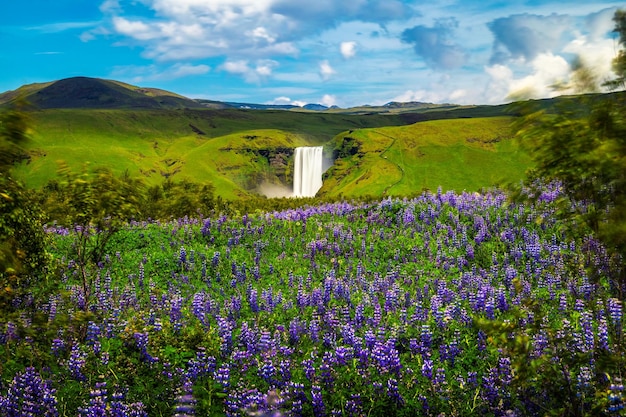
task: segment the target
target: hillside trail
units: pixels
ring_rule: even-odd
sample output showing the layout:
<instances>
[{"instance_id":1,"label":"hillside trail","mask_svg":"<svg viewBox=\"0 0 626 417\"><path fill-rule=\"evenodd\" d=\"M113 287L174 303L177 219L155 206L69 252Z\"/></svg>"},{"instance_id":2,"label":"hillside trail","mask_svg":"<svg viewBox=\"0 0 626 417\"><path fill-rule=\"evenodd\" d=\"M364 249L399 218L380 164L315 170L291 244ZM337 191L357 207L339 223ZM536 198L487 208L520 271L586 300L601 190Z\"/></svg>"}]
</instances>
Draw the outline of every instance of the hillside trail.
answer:
<instances>
[{"instance_id":1,"label":"hillside trail","mask_svg":"<svg viewBox=\"0 0 626 417\"><path fill-rule=\"evenodd\" d=\"M373 130L373 132L381 136L386 137L392 140L391 144L384 149L379 155L379 158L383 159L386 161L391 163L397 167L401 174L400 179L393 183L387 186L383 191L383 195L388 195L389 190L403 181L405 176L405 172L401 165L394 161L389 159L384 155L395 145L397 138L386 134L376 130ZM404 163L404 159L402 156L402 163Z\"/></svg>"}]
</instances>

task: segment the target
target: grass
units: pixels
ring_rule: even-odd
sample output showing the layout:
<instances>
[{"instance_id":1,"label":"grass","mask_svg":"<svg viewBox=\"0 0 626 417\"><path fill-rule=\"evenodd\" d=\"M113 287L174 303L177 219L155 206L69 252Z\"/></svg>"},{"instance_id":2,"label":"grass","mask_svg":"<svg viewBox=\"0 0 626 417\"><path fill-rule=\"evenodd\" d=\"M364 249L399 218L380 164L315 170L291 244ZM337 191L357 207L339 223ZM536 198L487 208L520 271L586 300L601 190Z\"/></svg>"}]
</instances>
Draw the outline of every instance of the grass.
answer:
<instances>
[{"instance_id":1,"label":"grass","mask_svg":"<svg viewBox=\"0 0 626 417\"><path fill-rule=\"evenodd\" d=\"M356 115L278 111L228 110L118 110L57 109L32 112L33 128L30 161L17 168L16 175L28 186L38 188L56 177L60 160L76 172L105 166L118 174L126 172L134 177L138 176L148 185L158 184L167 178L213 184L218 195L228 200L248 196L256 181L269 171L268 161L259 152L301 146L330 146L342 137L353 136L361 143L360 154L338 162L329 172L322 193L331 196L356 197L366 195L412 195L427 189L477 190L503 181L520 179L529 162L508 138L509 117L436 120L407 125L407 115ZM490 142L499 137L499 142Z\"/></svg>"},{"instance_id":2,"label":"grass","mask_svg":"<svg viewBox=\"0 0 626 417\"><path fill-rule=\"evenodd\" d=\"M357 140L360 145L359 152L343 163L334 165L321 191L327 195L389 195L398 196L415 194L425 189L436 190L439 186L444 190L477 191L483 188L518 180L530 166L530 159L519 148L518 144L513 140L510 125L513 119L508 117L442 120L422 122L407 126L365 129L352 132L349 136ZM345 135L335 137L335 143L339 142Z\"/></svg>"}]
</instances>

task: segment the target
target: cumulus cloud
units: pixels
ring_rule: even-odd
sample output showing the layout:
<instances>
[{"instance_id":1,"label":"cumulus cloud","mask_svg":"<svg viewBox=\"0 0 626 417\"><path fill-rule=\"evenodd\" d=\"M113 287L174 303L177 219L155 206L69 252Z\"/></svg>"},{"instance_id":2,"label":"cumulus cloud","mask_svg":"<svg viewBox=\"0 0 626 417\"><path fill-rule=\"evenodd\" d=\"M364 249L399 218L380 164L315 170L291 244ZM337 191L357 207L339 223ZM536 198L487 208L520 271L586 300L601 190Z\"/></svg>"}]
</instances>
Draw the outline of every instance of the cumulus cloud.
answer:
<instances>
[{"instance_id":1,"label":"cumulus cloud","mask_svg":"<svg viewBox=\"0 0 626 417\"><path fill-rule=\"evenodd\" d=\"M202 64L197 65L187 64L175 64L164 68L156 65L142 66L121 66L115 67L111 74L112 77L127 80L134 83L139 83L149 81L167 81L192 76L202 75L211 71L210 66Z\"/></svg>"},{"instance_id":2,"label":"cumulus cloud","mask_svg":"<svg viewBox=\"0 0 626 417\"><path fill-rule=\"evenodd\" d=\"M490 102L499 102L504 96L510 99L550 97L562 94L579 93L573 77L574 73L573 62L579 62L589 69L599 84L614 77L611 67L612 60L616 53L614 40L609 36L614 26L612 19L616 8L609 8L581 17L554 14L547 16L522 14L494 20L487 25L495 37L490 65L485 67L485 72L489 79L485 94Z\"/></svg>"},{"instance_id":3,"label":"cumulus cloud","mask_svg":"<svg viewBox=\"0 0 626 417\"><path fill-rule=\"evenodd\" d=\"M136 3L129 0L106 0L101 6L102 11L109 14L113 32L125 36L125 44L134 44L144 48L146 57L162 61L184 59L196 59L226 55L236 57L254 57L261 58L278 55L295 55L299 50L281 34L289 33L292 23L287 18L270 12L271 0L221 0L211 1L189 0L145 0ZM143 8L140 13L125 14L124 5Z\"/></svg>"},{"instance_id":4,"label":"cumulus cloud","mask_svg":"<svg viewBox=\"0 0 626 417\"><path fill-rule=\"evenodd\" d=\"M306 102L298 100L293 100L290 98L285 96L281 96L276 98L267 104L282 105L294 105L300 107L302 107L307 104Z\"/></svg>"},{"instance_id":5,"label":"cumulus cloud","mask_svg":"<svg viewBox=\"0 0 626 417\"><path fill-rule=\"evenodd\" d=\"M564 44L564 36L572 27L572 20L571 16L553 14L546 16L527 14L519 14L493 20L488 26L495 38L491 60L491 64L503 63L511 59L523 59L527 61L532 61L540 54L557 49Z\"/></svg>"},{"instance_id":6,"label":"cumulus cloud","mask_svg":"<svg viewBox=\"0 0 626 417\"><path fill-rule=\"evenodd\" d=\"M411 11L401 0L355 0L348 2L340 2L333 0L319 0L312 2L295 2L287 0L144 0L137 2L130 0L104 0L100 9L111 16L113 30L127 38L127 42L137 44L145 49L145 57L161 60L174 60L184 58L204 58L216 56L270 58L285 55L296 56L299 51L295 43L311 35L335 27L341 22L350 21L383 22L395 19L403 19L411 15ZM125 13L125 7L143 8L139 13Z\"/></svg>"},{"instance_id":7,"label":"cumulus cloud","mask_svg":"<svg viewBox=\"0 0 626 417\"><path fill-rule=\"evenodd\" d=\"M356 55L357 49L357 43L353 41L350 41L346 42L342 42L340 45L340 51L342 55L345 59L349 59L354 57Z\"/></svg>"},{"instance_id":8,"label":"cumulus cloud","mask_svg":"<svg viewBox=\"0 0 626 417\"><path fill-rule=\"evenodd\" d=\"M604 39L608 33L613 31L615 24L613 21L613 17L617 9L618 8L614 7L601 10L601 11L588 15L585 20L586 27L588 31L588 37L592 40Z\"/></svg>"},{"instance_id":9,"label":"cumulus cloud","mask_svg":"<svg viewBox=\"0 0 626 417\"><path fill-rule=\"evenodd\" d=\"M467 61L467 54L462 47L455 43L451 40L454 30L458 26L458 22L454 18L438 20L433 27L428 27L423 25L419 25L409 29L404 30L401 36L401 40L406 43L412 44L417 55L424 59L425 63L432 68L443 69L453 69L461 66Z\"/></svg>"},{"instance_id":10,"label":"cumulus cloud","mask_svg":"<svg viewBox=\"0 0 626 417\"><path fill-rule=\"evenodd\" d=\"M229 73L242 76L248 83L259 83L272 75L273 71L278 65L277 61L269 60L258 60L252 66L248 60L228 60L218 68Z\"/></svg>"},{"instance_id":11,"label":"cumulus cloud","mask_svg":"<svg viewBox=\"0 0 626 417\"><path fill-rule=\"evenodd\" d=\"M331 78L336 72L332 67L327 59L319 63L319 73L322 79L326 81L327 80Z\"/></svg>"},{"instance_id":12,"label":"cumulus cloud","mask_svg":"<svg viewBox=\"0 0 626 417\"><path fill-rule=\"evenodd\" d=\"M553 97L564 93L551 87L555 85L564 83L568 80L571 73L571 66L563 57L550 53L540 53L531 61L529 71L524 75L516 76L514 71L506 65L496 64L486 67L485 71L491 78L487 88L488 94L492 101L501 101L505 96L511 100L535 98Z\"/></svg>"},{"instance_id":13,"label":"cumulus cloud","mask_svg":"<svg viewBox=\"0 0 626 417\"><path fill-rule=\"evenodd\" d=\"M349 1L323 0L309 1L305 2L289 0L275 0L270 8L272 12L289 18L298 23L293 29L295 34L303 34L321 31L335 26L341 21L357 21L382 23L398 19L402 19L414 14L413 10L403 2L398 0L353 0Z\"/></svg>"},{"instance_id":14,"label":"cumulus cloud","mask_svg":"<svg viewBox=\"0 0 626 417\"><path fill-rule=\"evenodd\" d=\"M336 105L337 101L336 97L334 95L326 94L322 97L321 101L321 105L322 104L328 107L332 107L332 106Z\"/></svg>"}]
</instances>

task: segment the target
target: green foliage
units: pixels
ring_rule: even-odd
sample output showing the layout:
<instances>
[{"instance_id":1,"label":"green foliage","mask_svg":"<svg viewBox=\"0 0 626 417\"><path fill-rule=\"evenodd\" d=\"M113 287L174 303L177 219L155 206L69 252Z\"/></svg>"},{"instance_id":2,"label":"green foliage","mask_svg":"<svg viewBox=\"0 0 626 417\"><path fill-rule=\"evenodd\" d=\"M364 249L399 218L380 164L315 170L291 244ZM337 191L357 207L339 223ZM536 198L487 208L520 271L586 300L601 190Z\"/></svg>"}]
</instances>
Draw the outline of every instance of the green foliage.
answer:
<instances>
[{"instance_id":1,"label":"green foliage","mask_svg":"<svg viewBox=\"0 0 626 417\"><path fill-rule=\"evenodd\" d=\"M42 225L42 212L33 200L31 193L11 177L10 171L14 164L24 152L24 147L27 141L29 120L23 108L27 105L19 99L15 106L4 111L0 116L0 310L5 311L11 308L15 301L36 288L41 289L46 288L45 282L47 278L48 256L46 249L46 239Z\"/></svg>"},{"instance_id":2,"label":"green foliage","mask_svg":"<svg viewBox=\"0 0 626 417\"><path fill-rule=\"evenodd\" d=\"M46 286L49 257L47 250L46 236L42 224L42 213L30 194L18 183L9 177L1 176L0 181L0 310L5 310L11 307L12 301L26 294L44 290Z\"/></svg>"},{"instance_id":3,"label":"green foliage","mask_svg":"<svg viewBox=\"0 0 626 417\"><path fill-rule=\"evenodd\" d=\"M612 62L612 68L617 77L613 80L606 82L605 85L613 89L623 89L626 85L626 52L624 49L620 49ZM619 43L622 47L626 45L626 10L617 10L614 15L613 19L615 23L615 27L613 31L619 35Z\"/></svg>"},{"instance_id":4,"label":"green foliage","mask_svg":"<svg viewBox=\"0 0 626 417\"><path fill-rule=\"evenodd\" d=\"M550 113L544 110L527 109L517 125L517 136L521 144L533 158L536 165L530 176L549 181L558 181L565 191L558 214L564 219L572 220L581 228L589 228L600 237L617 262L626 254L626 179L626 121L624 117L625 103L618 97L595 103L588 103L591 112L581 114L580 107L564 106ZM623 275L620 279L622 286L625 282ZM580 234L580 230L574 228L573 232ZM618 284L618 290L623 291Z\"/></svg>"},{"instance_id":5,"label":"green foliage","mask_svg":"<svg viewBox=\"0 0 626 417\"><path fill-rule=\"evenodd\" d=\"M29 140L29 127L31 123L29 115L26 111L28 105L23 99L18 98L14 103L0 114L0 172L4 175L19 161L28 157L24 149L24 147Z\"/></svg>"}]
</instances>

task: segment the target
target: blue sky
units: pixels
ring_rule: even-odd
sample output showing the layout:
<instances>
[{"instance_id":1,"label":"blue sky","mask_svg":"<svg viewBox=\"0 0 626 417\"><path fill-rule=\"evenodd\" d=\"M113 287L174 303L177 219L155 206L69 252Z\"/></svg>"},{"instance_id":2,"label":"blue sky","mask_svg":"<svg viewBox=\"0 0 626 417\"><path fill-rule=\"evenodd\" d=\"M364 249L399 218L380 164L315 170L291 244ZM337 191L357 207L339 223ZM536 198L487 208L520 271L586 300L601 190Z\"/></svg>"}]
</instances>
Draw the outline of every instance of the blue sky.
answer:
<instances>
[{"instance_id":1,"label":"blue sky","mask_svg":"<svg viewBox=\"0 0 626 417\"><path fill-rule=\"evenodd\" d=\"M557 95L549 86L558 82L567 82L573 57L579 56L603 79L611 77L611 61L619 46L613 33L612 14L626 3L602 0L588 1L566 0L551 1L458 0L431 1L405 0L19 0L0 3L0 92L16 89L21 85L78 76L88 76L118 80L145 87L163 88L190 97L229 101L283 104L319 103L344 107L400 101L471 104L496 104L509 101L508 95L522 91L526 96L539 98Z\"/></svg>"}]
</instances>

